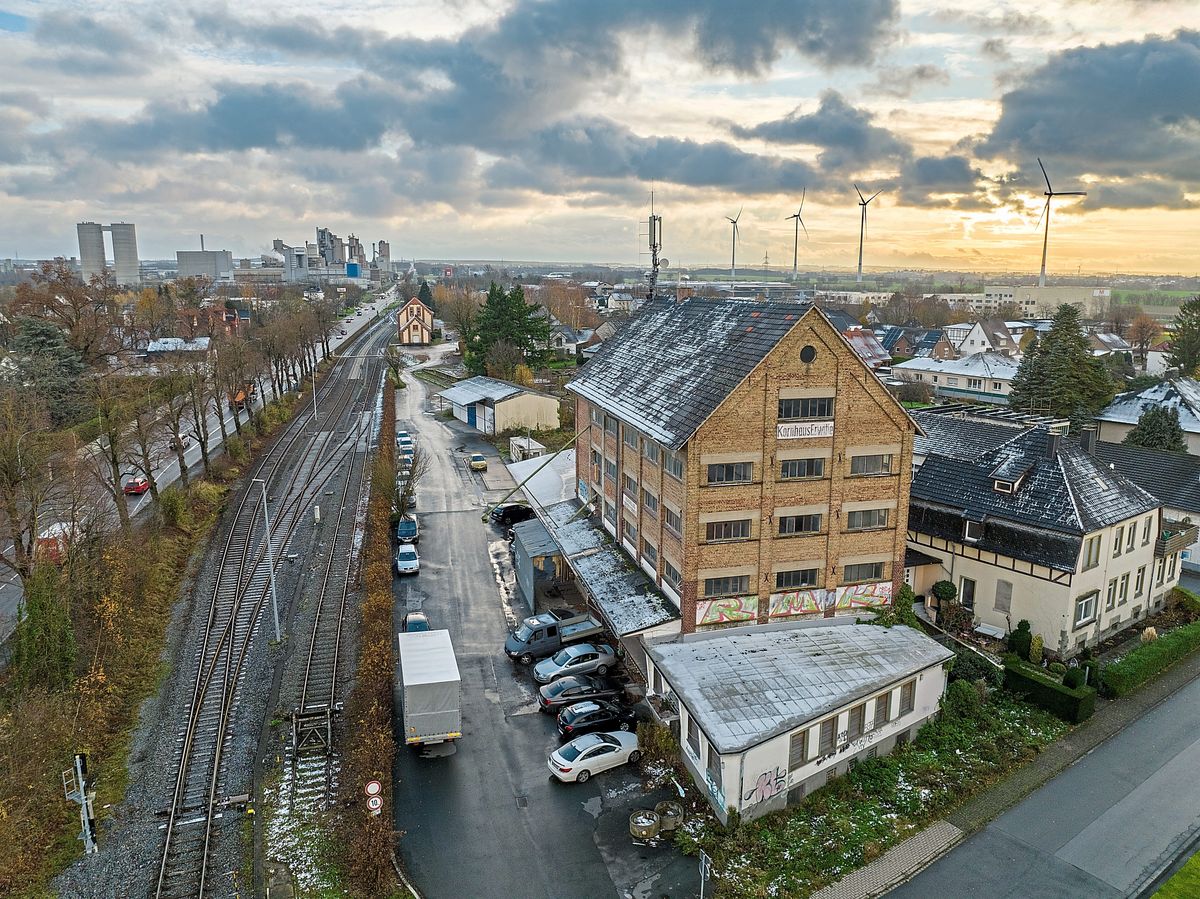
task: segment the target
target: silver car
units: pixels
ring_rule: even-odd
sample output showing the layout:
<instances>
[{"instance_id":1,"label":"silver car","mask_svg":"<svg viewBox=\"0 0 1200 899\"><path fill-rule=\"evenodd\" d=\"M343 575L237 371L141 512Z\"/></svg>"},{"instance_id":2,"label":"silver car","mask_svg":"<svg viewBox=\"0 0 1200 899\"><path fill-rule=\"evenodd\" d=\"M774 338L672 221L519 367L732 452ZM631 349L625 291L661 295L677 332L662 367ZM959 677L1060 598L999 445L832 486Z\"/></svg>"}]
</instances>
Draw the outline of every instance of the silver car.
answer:
<instances>
[{"instance_id":1,"label":"silver car","mask_svg":"<svg viewBox=\"0 0 1200 899\"><path fill-rule=\"evenodd\" d=\"M563 676L579 674L593 674L603 676L616 665L615 652L608 646L601 644L582 643L563 648L554 655L539 662L533 669L533 676L538 683L547 684Z\"/></svg>"}]
</instances>

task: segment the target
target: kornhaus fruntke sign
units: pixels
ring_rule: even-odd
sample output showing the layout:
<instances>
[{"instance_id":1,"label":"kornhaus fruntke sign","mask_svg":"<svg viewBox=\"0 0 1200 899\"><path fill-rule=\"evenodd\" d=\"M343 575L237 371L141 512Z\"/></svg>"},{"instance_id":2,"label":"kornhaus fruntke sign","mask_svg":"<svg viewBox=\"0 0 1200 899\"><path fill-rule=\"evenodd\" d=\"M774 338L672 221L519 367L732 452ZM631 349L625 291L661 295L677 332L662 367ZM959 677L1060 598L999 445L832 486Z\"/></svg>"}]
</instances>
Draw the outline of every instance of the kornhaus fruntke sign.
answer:
<instances>
[{"instance_id":1,"label":"kornhaus fruntke sign","mask_svg":"<svg viewBox=\"0 0 1200 899\"><path fill-rule=\"evenodd\" d=\"M777 424L777 439L797 439L828 438L833 436L834 430L834 421L825 421L782 423Z\"/></svg>"}]
</instances>

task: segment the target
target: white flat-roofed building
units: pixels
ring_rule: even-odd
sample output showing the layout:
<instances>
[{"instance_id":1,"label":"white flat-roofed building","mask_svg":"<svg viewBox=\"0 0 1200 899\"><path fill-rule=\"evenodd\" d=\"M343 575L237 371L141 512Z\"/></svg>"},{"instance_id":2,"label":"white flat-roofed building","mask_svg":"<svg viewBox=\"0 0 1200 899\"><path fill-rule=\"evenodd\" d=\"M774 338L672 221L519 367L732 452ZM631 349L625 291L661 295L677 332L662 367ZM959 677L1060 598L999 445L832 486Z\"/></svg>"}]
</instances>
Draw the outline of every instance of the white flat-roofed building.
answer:
<instances>
[{"instance_id":1,"label":"white flat-roofed building","mask_svg":"<svg viewBox=\"0 0 1200 899\"><path fill-rule=\"evenodd\" d=\"M921 724L936 714L947 681L943 665L954 653L916 630L901 625L890 628L816 620L692 634L670 642L646 642L650 689L656 694L673 696L679 712L679 735L684 763L725 824L732 808L745 820L782 809L848 771L853 763L887 753L914 737Z\"/></svg>"}]
</instances>

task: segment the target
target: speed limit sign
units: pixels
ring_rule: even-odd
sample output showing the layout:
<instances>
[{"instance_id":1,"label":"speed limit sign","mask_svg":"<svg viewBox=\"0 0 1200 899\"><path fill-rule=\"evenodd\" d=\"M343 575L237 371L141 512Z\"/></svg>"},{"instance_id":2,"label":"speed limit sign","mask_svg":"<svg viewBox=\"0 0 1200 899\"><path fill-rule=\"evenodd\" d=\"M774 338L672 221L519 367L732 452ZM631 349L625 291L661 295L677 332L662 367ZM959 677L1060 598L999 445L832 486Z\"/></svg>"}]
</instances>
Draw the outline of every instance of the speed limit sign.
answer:
<instances>
[{"instance_id":1,"label":"speed limit sign","mask_svg":"<svg viewBox=\"0 0 1200 899\"><path fill-rule=\"evenodd\" d=\"M379 814L383 804L382 798L378 796L372 796L367 799L367 808L374 814Z\"/></svg>"},{"instance_id":2,"label":"speed limit sign","mask_svg":"<svg viewBox=\"0 0 1200 899\"><path fill-rule=\"evenodd\" d=\"M379 780L370 780L364 786L364 791L368 797L378 797L382 790L382 786Z\"/></svg>"}]
</instances>

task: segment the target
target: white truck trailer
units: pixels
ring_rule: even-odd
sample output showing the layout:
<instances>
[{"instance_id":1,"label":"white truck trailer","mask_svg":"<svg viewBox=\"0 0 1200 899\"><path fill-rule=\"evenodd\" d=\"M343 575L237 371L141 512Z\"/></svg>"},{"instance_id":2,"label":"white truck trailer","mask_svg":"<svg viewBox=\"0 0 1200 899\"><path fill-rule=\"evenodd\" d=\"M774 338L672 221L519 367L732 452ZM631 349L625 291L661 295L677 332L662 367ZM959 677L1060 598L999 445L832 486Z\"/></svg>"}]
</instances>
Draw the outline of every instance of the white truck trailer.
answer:
<instances>
[{"instance_id":1,"label":"white truck trailer","mask_svg":"<svg viewBox=\"0 0 1200 899\"><path fill-rule=\"evenodd\" d=\"M461 681L456 659L448 630L399 633L398 638L400 665L404 743L409 746L430 745L454 740L462 736L461 696Z\"/></svg>"}]
</instances>

